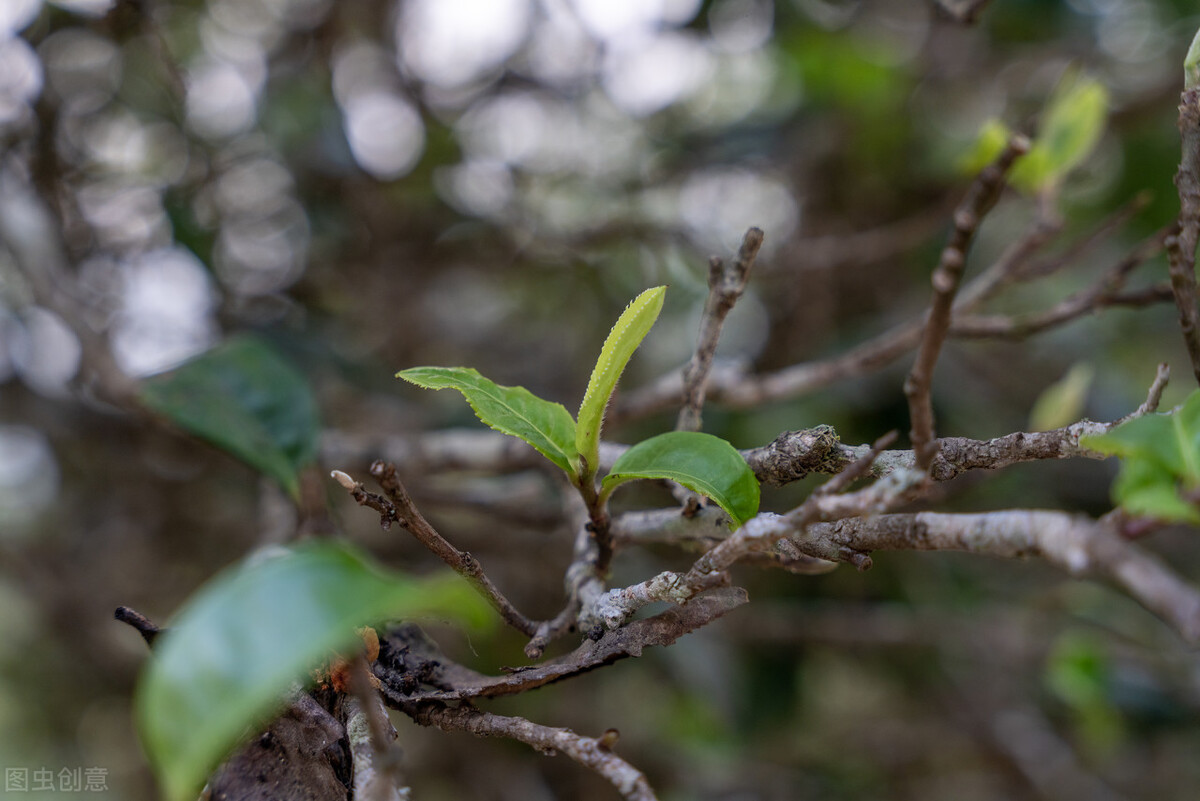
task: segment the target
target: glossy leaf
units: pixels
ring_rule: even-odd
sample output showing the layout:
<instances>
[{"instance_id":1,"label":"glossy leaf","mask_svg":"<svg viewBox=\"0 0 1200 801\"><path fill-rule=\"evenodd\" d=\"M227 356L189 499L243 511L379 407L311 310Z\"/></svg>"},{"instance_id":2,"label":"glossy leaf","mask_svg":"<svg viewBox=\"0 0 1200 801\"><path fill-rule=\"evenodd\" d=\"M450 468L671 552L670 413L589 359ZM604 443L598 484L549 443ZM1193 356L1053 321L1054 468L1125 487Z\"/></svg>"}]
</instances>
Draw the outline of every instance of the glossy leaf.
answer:
<instances>
[{"instance_id":1,"label":"glossy leaf","mask_svg":"<svg viewBox=\"0 0 1200 801\"><path fill-rule=\"evenodd\" d=\"M1064 377L1047 387L1036 400L1031 411L1029 423L1031 431L1046 431L1068 425L1077 421L1083 412L1087 397L1094 375L1094 368L1084 362L1073 366Z\"/></svg>"},{"instance_id":2,"label":"glossy leaf","mask_svg":"<svg viewBox=\"0 0 1200 801\"><path fill-rule=\"evenodd\" d=\"M663 306L666 287L661 286L644 291L630 303L614 325L604 344L589 381L577 418L575 437L575 449L585 461L589 472L594 472L597 466L600 437L604 413L618 380L634 352L651 329Z\"/></svg>"},{"instance_id":3,"label":"glossy leaf","mask_svg":"<svg viewBox=\"0 0 1200 801\"><path fill-rule=\"evenodd\" d=\"M1102 435L1083 437L1080 443L1091 449L1120 457L1121 469L1113 487L1113 499L1123 508L1133 513L1168 520L1180 520L1200 524L1200 511L1194 498L1200 490L1200 390L1192 393L1180 408L1165 414L1149 414L1130 421Z\"/></svg>"},{"instance_id":4,"label":"glossy leaf","mask_svg":"<svg viewBox=\"0 0 1200 801\"><path fill-rule=\"evenodd\" d=\"M185 430L225 450L276 481L294 498L298 497L300 470L316 460L320 427L316 402L304 377L262 340L241 336L224 343L169 372L149 378L142 384L141 399L147 406Z\"/></svg>"},{"instance_id":5,"label":"glossy leaf","mask_svg":"<svg viewBox=\"0 0 1200 801\"><path fill-rule=\"evenodd\" d=\"M247 733L262 725L286 703L285 692L335 650L351 645L356 638L355 628L392 618L432 614L455 617L478 624L491 619L486 605L461 577L451 575L422 580L383 572L356 551L339 543L322 540L249 561L226 571L197 592L178 615L175 623L159 640L137 688L136 713L140 736L169 801L194 799L207 776Z\"/></svg>"},{"instance_id":6,"label":"glossy leaf","mask_svg":"<svg viewBox=\"0 0 1200 801\"><path fill-rule=\"evenodd\" d=\"M1108 115L1108 91L1098 81L1073 73L1067 75L1059 84L1048 101L1040 122L1037 136L1030 150L1015 166L1012 173L1012 184L1026 191L1036 191L1059 181L1089 156L1103 132Z\"/></svg>"},{"instance_id":7,"label":"glossy leaf","mask_svg":"<svg viewBox=\"0 0 1200 801\"><path fill-rule=\"evenodd\" d=\"M733 446L719 437L697 432L676 431L658 435L633 446L618 458L610 474L603 479L601 492L607 495L619 484L636 479L666 479L674 481L713 500L728 514L736 528L757 513L761 490L752 470Z\"/></svg>"},{"instance_id":8,"label":"glossy leaf","mask_svg":"<svg viewBox=\"0 0 1200 801\"><path fill-rule=\"evenodd\" d=\"M436 390L450 388L462 393L480 420L493 429L524 440L573 478L576 474L574 454L575 424L565 407L538 397L523 387L501 386L484 377L472 368L454 367L417 367L398 372L397 377L421 387Z\"/></svg>"}]
</instances>

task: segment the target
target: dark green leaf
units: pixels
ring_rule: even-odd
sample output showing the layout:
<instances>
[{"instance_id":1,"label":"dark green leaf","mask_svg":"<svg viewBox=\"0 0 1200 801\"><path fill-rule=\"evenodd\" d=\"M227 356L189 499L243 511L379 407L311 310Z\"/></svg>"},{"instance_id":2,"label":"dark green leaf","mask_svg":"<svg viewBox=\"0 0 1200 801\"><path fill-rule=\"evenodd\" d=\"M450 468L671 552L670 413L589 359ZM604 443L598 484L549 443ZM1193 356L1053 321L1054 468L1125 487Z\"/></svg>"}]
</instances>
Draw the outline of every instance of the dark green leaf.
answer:
<instances>
[{"instance_id":1,"label":"dark green leaf","mask_svg":"<svg viewBox=\"0 0 1200 801\"><path fill-rule=\"evenodd\" d=\"M320 427L316 403L304 377L281 358L271 347L256 338L244 337L229 340L172 371L145 380L140 395L146 405L189 432L225 450L277 481L294 498L298 497L300 470L316 460Z\"/></svg>"},{"instance_id":2,"label":"dark green leaf","mask_svg":"<svg viewBox=\"0 0 1200 801\"><path fill-rule=\"evenodd\" d=\"M395 617L432 614L462 618L477 623L491 619L489 609L464 580L453 575L421 580L383 572L354 550L328 540L308 544L232 568L211 581L188 602L169 631L159 639L137 689L136 712L141 739L169 800L194 799L206 777L249 731L262 724L285 703L285 692L332 652L355 643L355 628Z\"/></svg>"},{"instance_id":3,"label":"dark green leaf","mask_svg":"<svg viewBox=\"0 0 1200 801\"><path fill-rule=\"evenodd\" d=\"M462 393L480 420L495 430L524 440L573 478L576 474L574 454L575 424L570 414L562 405L539 398L524 388L497 385L471 368L455 367L417 367L398 372L397 377L421 387L431 389L452 388Z\"/></svg>"},{"instance_id":4,"label":"dark green leaf","mask_svg":"<svg viewBox=\"0 0 1200 801\"><path fill-rule=\"evenodd\" d=\"M752 471L738 452L728 442L712 435L696 432L667 432L644 441L632 447L617 460L610 474L603 479L602 492L606 495L623 482L636 479L669 479L712 499L730 516L735 528L757 514L760 495L759 485Z\"/></svg>"}]
</instances>

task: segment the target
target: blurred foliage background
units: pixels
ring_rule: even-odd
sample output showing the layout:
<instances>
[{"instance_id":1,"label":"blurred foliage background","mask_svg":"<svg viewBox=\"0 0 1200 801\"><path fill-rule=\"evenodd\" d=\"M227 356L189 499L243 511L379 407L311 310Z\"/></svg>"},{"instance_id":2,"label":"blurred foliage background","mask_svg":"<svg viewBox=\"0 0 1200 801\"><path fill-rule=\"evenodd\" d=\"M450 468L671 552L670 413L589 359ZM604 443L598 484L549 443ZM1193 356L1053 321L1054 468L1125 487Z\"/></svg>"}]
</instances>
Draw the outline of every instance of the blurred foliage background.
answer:
<instances>
[{"instance_id":1,"label":"blurred foliage background","mask_svg":"<svg viewBox=\"0 0 1200 801\"><path fill-rule=\"evenodd\" d=\"M1002 297L995 311L1039 310L1084 286L1174 217L1181 62L1200 17L1189 0L994 0L974 27L953 23L924 0L359 0L2 0L0 13L0 629L0 765L105 768L111 798L155 797L129 718L129 695L146 651L139 637L110 618L125 603L162 621L216 569L292 532L298 515L275 485L219 451L111 404L104 381L164 371L238 333L255 332L284 352L317 392L328 464L360 475L387 438L475 423L460 399L405 390L391 375L416 364L468 365L574 408L608 325L642 288L670 284L665 313L623 380L627 391L681 365L691 351L711 253L728 257L752 223L768 234L750 289L730 319L720 354L764 371L835 354L921 312L952 207L971 177L958 168L989 119L1027 130L1064 73L1076 68L1107 87L1111 117L1091 157L1067 178L1054 200L1065 230L1045 251L1063 253L1140 195L1128 218L1067 270ZM947 554L880 554L872 571L809 577L739 571L754 602L673 647L492 707L593 735L618 727L621 753L645 771L664 799L1194 799L1200 789L1200 663L1172 631L1120 593L1043 567ZM1176 367L1166 403L1181 401L1190 380L1170 304L1105 311L1024 341L951 341L934 382L941 434L987 438L1026 428L1038 397L1076 366L1077 414L1114 420L1140 402L1160 360ZM478 556L498 585L532 617L557 612L572 542L551 484L537 471L495 478L465 473L409 475L416 502L453 542ZM396 719L417 799L612 798L612 789L564 758L548 759L520 745L426 731ZM754 410L706 409L706 430L751 448L785 431L827 422L854 445L906 424L903 359L876 372ZM938 509L1045 507L1104 513L1112 465L1068 461L965 476L942 489ZM323 483L336 527L395 566L424 573L432 559ZM985 223L971 258L969 276L994 260L1037 215L1037 199L1011 192ZM500 633L481 641L440 631L449 652L482 670L522 662L520 637ZM1150 543L1186 576L1200 577L1195 531L1165 530ZM636 581L691 558L668 551L622 553L614 580ZM672 426L673 412L631 421L606 433L625 443ZM767 508L788 509L814 484L767 492ZM1147 286L1167 275L1160 256L1134 282ZM665 504L668 496L649 491L629 503Z\"/></svg>"}]
</instances>

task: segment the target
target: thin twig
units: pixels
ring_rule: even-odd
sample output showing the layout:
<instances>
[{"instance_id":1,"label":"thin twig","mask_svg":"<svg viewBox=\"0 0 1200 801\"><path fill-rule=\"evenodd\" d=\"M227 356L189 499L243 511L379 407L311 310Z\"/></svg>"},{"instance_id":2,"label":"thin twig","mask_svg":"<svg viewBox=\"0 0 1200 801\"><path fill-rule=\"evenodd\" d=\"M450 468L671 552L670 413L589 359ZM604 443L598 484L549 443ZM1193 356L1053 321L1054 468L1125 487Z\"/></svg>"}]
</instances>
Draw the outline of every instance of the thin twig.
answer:
<instances>
[{"instance_id":1,"label":"thin twig","mask_svg":"<svg viewBox=\"0 0 1200 801\"><path fill-rule=\"evenodd\" d=\"M1003 315L975 315L954 320L951 329L951 336L959 338L981 338L1011 340L1021 340L1108 307L1143 307L1171 301L1175 296L1173 289L1167 282L1149 287L1117 294L1093 294L1086 292L1071 296L1053 307L1037 313L1013 316Z\"/></svg>"},{"instance_id":2,"label":"thin twig","mask_svg":"<svg viewBox=\"0 0 1200 801\"><path fill-rule=\"evenodd\" d=\"M128 607L120 606L114 611L114 618L135 628L141 635L148 646L153 646L155 639L163 630L144 615Z\"/></svg>"},{"instance_id":3,"label":"thin twig","mask_svg":"<svg viewBox=\"0 0 1200 801\"><path fill-rule=\"evenodd\" d=\"M548 644L570 631L575 627L580 605L577 591L571 588L567 603L555 618L540 623L536 632L524 648L526 656L534 660L541 658Z\"/></svg>"},{"instance_id":4,"label":"thin twig","mask_svg":"<svg viewBox=\"0 0 1200 801\"><path fill-rule=\"evenodd\" d=\"M349 663L351 696L347 700L346 730L354 769L354 798L360 801L402 801L409 798L409 788L404 786L402 771L402 755L395 743L398 734L388 718L377 688L379 682L371 675L366 659L360 653Z\"/></svg>"},{"instance_id":5,"label":"thin twig","mask_svg":"<svg viewBox=\"0 0 1200 801\"><path fill-rule=\"evenodd\" d=\"M1148 391L1146 401L1141 404L1136 411L1118 421L1118 424L1126 420L1156 412L1159 406L1164 391L1169 381L1170 373L1169 365L1165 362L1158 365L1155 378Z\"/></svg>"},{"instance_id":6,"label":"thin twig","mask_svg":"<svg viewBox=\"0 0 1200 801\"><path fill-rule=\"evenodd\" d=\"M1200 383L1200 310L1197 306L1195 259L1197 242L1200 237L1200 87L1184 90L1181 96L1178 125L1182 140L1182 156L1175 180L1180 201L1180 211L1177 234L1168 238L1166 244L1169 270L1182 332L1196 378Z\"/></svg>"},{"instance_id":7,"label":"thin twig","mask_svg":"<svg viewBox=\"0 0 1200 801\"><path fill-rule=\"evenodd\" d=\"M728 583L726 571L740 560L757 553L768 552L780 541L816 521L868 514L877 514L912 496L915 490L927 481L926 475L910 470L896 472L859 491L844 495L838 494L858 478L867 474L874 460L895 437L894 431L876 442L871 451L813 493L797 508L783 516L764 512L747 521L736 531L700 557L686 573L666 571L638 584L609 591L592 606L585 604L580 622L595 620L609 630L617 628L639 609L652 602L663 601L679 604L686 603L697 594ZM869 566L869 558L864 557L859 564L864 569Z\"/></svg>"},{"instance_id":8,"label":"thin twig","mask_svg":"<svg viewBox=\"0 0 1200 801\"><path fill-rule=\"evenodd\" d=\"M1142 191L1115 211L1105 217L1095 226L1058 253L1040 260L1031 260L1018 266L1012 275L1015 280L1025 282L1046 277L1060 271L1067 266L1079 262L1099 245L1149 206L1153 196L1149 191ZM1165 228L1141 244L1135 252L1145 249L1148 243L1158 243L1154 253L1161 249L1163 239L1170 230ZM1039 203L1040 216L1054 213ZM1056 214L1057 221L1056 232L1062 228L1062 220Z\"/></svg>"},{"instance_id":9,"label":"thin twig","mask_svg":"<svg viewBox=\"0 0 1200 801\"><path fill-rule=\"evenodd\" d=\"M405 624L390 632L381 643L381 655L374 667L375 674L381 681L381 690L387 703L396 706L405 702L428 700L453 701L520 694L624 659L642 656L647 648L668 646L748 602L747 592L739 588L716 589L682 606L675 606L655 616L634 621L618 630L608 632L598 640L586 639L571 653L534 665L507 670L504 675L488 676L459 665L449 658L413 624Z\"/></svg>"},{"instance_id":10,"label":"thin twig","mask_svg":"<svg viewBox=\"0 0 1200 801\"><path fill-rule=\"evenodd\" d=\"M753 226L746 232L734 265L726 266L721 259L715 257L711 260L708 280L709 292L704 308L696 350L683 373L683 404L678 416L676 431L700 431L702 422L701 413L704 402L707 382L720 335L727 316L743 293L752 267L763 242L763 231Z\"/></svg>"},{"instance_id":11,"label":"thin twig","mask_svg":"<svg viewBox=\"0 0 1200 801\"><path fill-rule=\"evenodd\" d=\"M440 703L406 704L401 709L420 725L432 725L447 731L465 731L477 736L510 738L523 742L541 752L550 755L560 752L595 772L612 784L627 801L656 801L656 797L645 776L635 768L610 750L613 738L611 736L599 739L584 737L568 729L550 727L534 723L524 718L498 715L480 710L468 705L452 707Z\"/></svg>"},{"instance_id":12,"label":"thin twig","mask_svg":"<svg viewBox=\"0 0 1200 801\"><path fill-rule=\"evenodd\" d=\"M767 402L800 396L831 385L839 381L880 369L917 347L921 339L925 319L919 318L895 325L845 352L830 358L796 364L768 374L747 375L743 364L715 362L708 384L707 396L729 408L751 408ZM996 261L963 288L954 305L955 316L967 314L1016 279L1022 266L1061 230L1061 222L1040 213L1024 233L998 257ZM612 415L617 419L638 418L674 406L681 391L681 373L672 371L650 385L622 396Z\"/></svg>"},{"instance_id":13,"label":"thin twig","mask_svg":"<svg viewBox=\"0 0 1200 801\"><path fill-rule=\"evenodd\" d=\"M179 63L171 52L162 23L156 18L159 3L154 0L131 0L130 5L137 10L143 31L149 43L151 51L158 60L176 109L182 109L187 98L187 83Z\"/></svg>"},{"instance_id":14,"label":"thin twig","mask_svg":"<svg viewBox=\"0 0 1200 801\"><path fill-rule=\"evenodd\" d=\"M1162 251L1170 230L1164 229L1137 245L1131 252L1115 264L1087 288L1067 297L1045 311L1019 316L955 314L949 335L958 337L1020 339L1062 324L1088 313L1097 312L1106 307L1119 305L1136 306L1166 301L1172 297L1171 288L1165 285L1158 285L1131 292L1122 292L1132 272Z\"/></svg>"},{"instance_id":15,"label":"thin twig","mask_svg":"<svg viewBox=\"0 0 1200 801\"><path fill-rule=\"evenodd\" d=\"M527 635L535 635L540 625L521 614L491 581L478 561L470 553L459 550L441 536L418 510L400 481L394 465L377 460L371 467L371 472L387 495L387 500L365 491L360 484L342 471L333 471L333 477L361 504L380 511L382 523L395 520L432 552L458 573L468 580L509 625Z\"/></svg>"},{"instance_id":16,"label":"thin twig","mask_svg":"<svg viewBox=\"0 0 1200 801\"><path fill-rule=\"evenodd\" d=\"M983 218L996 203L1004 187L1006 174L1019 157L1028 151L1031 142L1020 134L1012 137L998 158L980 173L954 215L954 229L932 276L934 294L915 361L903 388L908 401L911 425L911 438L919 469L927 470L936 451L931 391L933 371L950 327L954 300L961 281L968 251Z\"/></svg>"}]
</instances>

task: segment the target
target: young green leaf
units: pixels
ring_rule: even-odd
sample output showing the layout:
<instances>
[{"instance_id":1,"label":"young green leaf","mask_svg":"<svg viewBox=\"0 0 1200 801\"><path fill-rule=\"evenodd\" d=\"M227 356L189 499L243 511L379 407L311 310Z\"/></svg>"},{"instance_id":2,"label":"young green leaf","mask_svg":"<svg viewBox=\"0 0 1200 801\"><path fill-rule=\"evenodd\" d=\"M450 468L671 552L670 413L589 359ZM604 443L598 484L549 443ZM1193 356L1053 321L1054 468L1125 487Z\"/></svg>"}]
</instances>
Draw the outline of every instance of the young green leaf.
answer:
<instances>
[{"instance_id":1,"label":"young green leaf","mask_svg":"<svg viewBox=\"0 0 1200 801\"><path fill-rule=\"evenodd\" d=\"M1094 375L1094 369L1088 363L1078 363L1071 367L1065 376L1052 384L1043 391L1035 402L1031 411L1029 425L1031 431L1046 431L1068 425L1078 420L1083 411L1086 400Z\"/></svg>"},{"instance_id":2,"label":"young green leaf","mask_svg":"<svg viewBox=\"0 0 1200 801\"><path fill-rule=\"evenodd\" d=\"M1164 519L1200 523L1200 509L1195 498L1200 489L1200 390L1192 393L1180 408L1165 414L1149 414L1130 421L1104 434L1081 438L1081 444L1091 449L1120 457L1121 469L1113 487L1114 501L1131 513Z\"/></svg>"},{"instance_id":3,"label":"young green leaf","mask_svg":"<svg viewBox=\"0 0 1200 801\"><path fill-rule=\"evenodd\" d=\"M1024 191L1036 191L1059 181L1089 156L1104 130L1108 112L1108 91L1098 81L1071 72L1061 80L1048 101L1041 120L1037 137L1031 149L1015 166L1011 178L1013 184Z\"/></svg>"},{"instance_id":4,"label":"young green leaf","mask_svg":"<svg viewBox=\"0 0 1200 801\"><path fill-rule=\"evenodd\" d=\"M1012 134L1011 130L1001 121L995 118L990 118L982 126L976 139L965 153L959 158L957 166L961 172L970 175L975 175L992 163L1001 153Z\"/></svg>"},{"instance_id":5,"label":"young green leaf","mask_svg":"<svg viewBox=\"0 0 1200 801\"><path fill-rule=\"evenodd\" d=\"M738 452L725 440L701 432L675 431L655 436L632 447L618 458L611 472L602 481L602 495L607 497L618 484L637 479L669 479L710 498L728 514L735 529L757 513L760 496L760 488L753 472Z\"/></svg>"},{"instance_id":6,"label":"young green leaf","mask_svg":"<svg viewBox=\"0 0 1200 801\"><path fill-rule=\"evenodd\" d=\"M497 385L471 368L453 367L417 367L398 372L397 377L421 387L434 390L450 388L462 393L480 420L493 429L524 440L574 479L576 475L574 454L575 424L565 407L538 397L525 388Z\"/></svg>"},{"instance_id":7,"label":"young green leaf","mask_svg":"<svg viewBox=\"0 0 1200 801\"><path fill-rule=\"evenodd\" d=\"M614 325L604 344L591 376L578 414L575 435L575 448L586 463L586 470L593 474L597 468L600 437L604 413L617 382L634 352L648 333L662 309L666 287L660 286L645 291L631 302Z\"/></svg>"},{"instance_id":8,"label":"young green leaf","mask_svg":"<svg viewBox=\"0 0 1200 801\"><path fill-rule=\"evenodd\" d=\"M238 337L225 342L168 373L149 378L142 384L140 396L146 406L193 434L221 448L277 481L294 499L299 495L299 471L316 460L320 427L316 402L303 375L290 366L272 347L253 337Z\"/></svg>"},{"instance_id":9,"label":"young green leaf","mask_svg":"<svg viewBox=\"0 0 1200 801\"><path fill-rule=\"evenodd\" d=\"M184 607L173 626L158 640L137 688L135 704L140 736L169 801L194 799L207 776L247 732L265 723L286 701L284 693L333 651L352 645L356 638L355 628L395 617L434 614L480 623L491 619L486 605L465 581L454 575L422 580L383 572L356 551L332 541L311 542L278 555L231 568L208 583Z\"/></svg>"},{"instance_id":10,"label":"young green leaf","mask_svg":"<svg viewBox=\"0 0 1200 801\"><path fill-rule=\"evenodd\" d=\"M1200 86L1200 30L1198 30L1194 37L1189 49L1185 57L1184 66L1185 90L1189 90Z\"/></svg>"}]
</instances>

